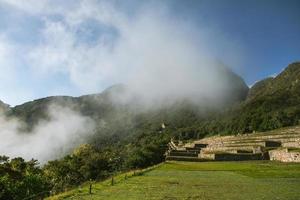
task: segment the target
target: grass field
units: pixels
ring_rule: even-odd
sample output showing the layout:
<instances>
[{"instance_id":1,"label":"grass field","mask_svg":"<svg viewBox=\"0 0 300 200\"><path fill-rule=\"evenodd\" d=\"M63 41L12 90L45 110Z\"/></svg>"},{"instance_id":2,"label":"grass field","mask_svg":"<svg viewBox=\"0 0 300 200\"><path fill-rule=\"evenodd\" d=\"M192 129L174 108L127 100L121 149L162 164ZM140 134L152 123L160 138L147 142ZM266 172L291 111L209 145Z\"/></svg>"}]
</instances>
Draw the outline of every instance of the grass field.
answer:
<instances>
[{"instance_id":1,"label":"grass field","mask_svg":"<svg viewBox=\"0 0 300 200\"><path fill-rule=\"evenodd\" d=\"M124 173L114 178L115 184L111 187L111 180L101 182L93 184L93 195L88 194L88 185L82 187L51 198L52 199L109 199L124 200L128 199L132 200L161 199L171 200L182 199L190 200L194 199L213 200L232 200L236 199L245 200L278 200L300 200L300 164L290 164L265 161L253 161L249 162L202 162L198 163L186 162L168 162L160 165L139 175L127 174L127 180Z\"/></svg>"}]
</instances>

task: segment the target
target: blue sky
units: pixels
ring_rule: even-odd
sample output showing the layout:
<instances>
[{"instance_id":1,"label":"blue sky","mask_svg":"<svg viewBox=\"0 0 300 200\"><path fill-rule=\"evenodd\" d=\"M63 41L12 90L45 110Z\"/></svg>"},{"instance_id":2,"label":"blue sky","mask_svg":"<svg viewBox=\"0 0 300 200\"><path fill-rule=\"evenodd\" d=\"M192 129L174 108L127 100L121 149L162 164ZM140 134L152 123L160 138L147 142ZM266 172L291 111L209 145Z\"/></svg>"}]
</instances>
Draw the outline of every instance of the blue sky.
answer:
<instances>
[{"instance_id":1,"label":"blue sky","mask_svg":"<svg viewBox=\"0 0 300 200\"><path fill-rule=\"evenodd\" d=\"M194 19L199 23L203 23L209 26L215 26L226 34L230 35L237 40L242 43L246 50L246 58L243 64L244 71L240 72L246 82L250 85L254 82L270 75L279 73L285 66L291 62L300 60L300 14L299 10L300 6L300 1L296 0L255 0L247 1L231 0L223 1L214 0L210 1L190 1L185 7L186 15L193 15Z\"/></svg>"},{"instance_id":2,"label":"blue sky","mask_svg":"<svg viewBox=\"0 0 300 200\"><path fill-rule=\"evenodd\" d=\"M189 60L198 60L188 56L198 53L203 57L214 57L229 66L244 78L247 84L251 85L256 81L278 73L291 62L300 61L300 1L294 0L243 0L184 0L146 1L132 0L128 1L68 0L64 1L54 0L0 0L0 68L2 72L0 76L0 99L8 104L15 105L34 99L52 95L71 95L76 96L84 94L99 92L112 84L129 81L138 76L145 80L149 74L156 70L161 70L157 66L175 63L190 64ZM170 52L170 57L167 62L163 56L165 52ZM161 72L166 72L171 69L167 67ZM146 75L142 76L141 71Z\"/></svg>"}]
</instances>

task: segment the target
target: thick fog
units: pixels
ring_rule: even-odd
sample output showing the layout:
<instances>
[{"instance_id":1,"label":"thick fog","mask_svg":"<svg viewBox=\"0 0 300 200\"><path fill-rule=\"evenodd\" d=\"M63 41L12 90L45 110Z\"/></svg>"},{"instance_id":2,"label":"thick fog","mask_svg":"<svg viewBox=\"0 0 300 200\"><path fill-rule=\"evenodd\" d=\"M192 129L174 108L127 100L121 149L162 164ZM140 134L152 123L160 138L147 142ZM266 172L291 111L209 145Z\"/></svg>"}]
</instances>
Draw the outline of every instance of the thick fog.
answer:
<instances>
[{"instance_id":1,"label":"thick fog","mask_svg":"<svg viewBox=\"0 0 300 200\"><path fill-rule=\"evenodd\" d=\"M21 132L24 124L17 119L7 118L3 113L0 113L0 154L12 157L22 157L28 160L33 158L39 160L39 162L44 163L49 160L63 157L66 153L70 153L71 149L84 142L87 136L92 133L95 126L94 121L90 118L81 116L80 114L68 108L62 107L52 104L48 108L49 120L40 120L31 132Z\"/></svg>"},{"instance_id":2,"label":"thick fog","mask_svg":"<svg viewBox=\"0 0 300 200\"><path fill-rule=\"evenodd\" d=\"M124 83L128 85L147 99L160 98L165 96L172 97L197 95L212 96L220 93L228 82L215 69L216 63L224 63L231 67L236 68L243 57L243 49L241 44L236 40L225 34L213 24L206 24L204 15L201 23L196 24L189 17L184 17L170 8L169 2L149 1L128 1L134 6L130 9L118 1L80 0L62 2L55 0L41 0L37 2L33 0L0 0L3 5L9 6L12 10L28 17L41 19L42 25L36 33L38 40L25 48L14 43L13 47L22 53L11 52L6 56L6 60L14 60L16 56L23 58L24 64L31 70L35 77L47 79L55 78L62 75L68 79L72 88L82 94L97 93L113 84ZM57 88L48 92L52 95L72 93L72 89L64 88ZM8 39L2 35L1 39L9 43Z\"/></svg>"},{"instance_id":3,"label":"thick fog","mask_svg":"<svg viewBox=\"0 0 300 200\"><path fill-rule=\"evenodd\" d=\"M37 77L41 78L54 76L58 74L66 76L71 85L83 93L92 93L99 92L108 86L119 83L125 83L133 93L149 103L154 103L158 100L183 98L194 99L203 98L220 99L228 86L228 80L216 66L223 62L236 67L242 57L242 49L239 44L212 26L199 26L187 19L178 17L168 9L168 5L161 2L143 3L132 11L128 11L114 1L78 0L73 3L61 3L61 1L45 0L0 0L3 5L8 6L14 11L35 18L42 19L42 27L39 32L39 41L33 45L26 46L26 49L19 48L23 61ZM0 154L5 154L11 156L21 156L29 159L33 157L43 162L56 157L82 142L83 135L91 132L94 126L92 120L66 108L49 107L49 111L51 118L50 122L40 121L30 135L18 131L20 124L17 119L8 120L1 115L0 144ZM8 60L17 56L13 52L4 56ZM2 55L4 50L0 48L0 64ZM118 100L126 101L126 97L122 96ZM18 49L18 45L14 44L15 49ZM5 64L12 63L6 60Z\"/></svg>"}]
</instances>

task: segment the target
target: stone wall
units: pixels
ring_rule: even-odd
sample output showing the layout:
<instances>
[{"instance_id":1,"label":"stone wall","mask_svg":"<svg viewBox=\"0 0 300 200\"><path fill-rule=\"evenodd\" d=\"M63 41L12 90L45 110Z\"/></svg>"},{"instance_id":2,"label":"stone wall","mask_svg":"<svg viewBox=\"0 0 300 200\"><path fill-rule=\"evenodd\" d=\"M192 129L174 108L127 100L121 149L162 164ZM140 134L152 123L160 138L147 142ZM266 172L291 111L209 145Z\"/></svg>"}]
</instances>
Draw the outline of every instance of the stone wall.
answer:
<instances>
[{"instance_id":1,"label":"stone wall","mask_svg":"<svg viewBox=\"0 0 300 200\"><path fill-rule=\"evenodd\" d=\"M300 139L297 139L297 140L290 142L286 142L281 145L284 147L288 147L299 148L300 146Z\"/></svg>"},{"instance_id":2,"label":"stone wall","mask_svg":"<svg viewBox=\"0 0 300 200\"><path fill-rule=\"evenodd\" d=\"M198 158L210 160L215 160L215 154L213 153L204 153L201 151L199 155L198 153Z\"/></svg>"},{"instance_id":3,"label":"stone wall","mask_svg":"<svg viewBox=\"0 0 300 200\"><path fill-rule=\"evenodd\" d=\"M283 149L277 150L273 150L269 151L270 160L274 160L284 162L299 162L300 164L300 152L289 152L287 148Z\"/></svg>"},{"instance_id":4,"label":"stone wall","mask_svg":"<svg viewBox=\"0 0 300 200\"><path fill-rule=\"evenodd\" d=\"M263 155L261 154L231 154L227 153L229 154L223 153L225 154L215 154L215 160L218 161L235 161L252 160L261 160L263 159Z\"/></svg>"},{"instance_id":5,"label":"stone wall","mask_svg":"<svg viewBox=\"0 0 300 200\"><path fill-rule=\"evenodd\" d=\"M289 127L272 131L260 133L247 134L234 136L215 136L195 141L188 144L184 147L195 148L198 144L202 151L198 155L199 158L213 160L244 160L267 159L276 160L284 162L300 162L300 151L300 125L295 127ZM202 144L207 144L206 148ZM282 148L286 148L288 150L282 150ZM289 151L289 149L294 149L293 151Z\"/></svg>"},{"instance_id":6,"label":"stone wall","mask_svg":"<svg viewBox=\"0 0 300 200\"><path fill-rule=\"evenodd\" d=\"M202 149L201 151L204 153L224 152L229 153L240 153L237 151L246 151L250 153L262 153L262 148L259 146L244 146L246 147L240 146L235 147L213 146L209 146L207 147Z\"/></svg>"}]
</instances>

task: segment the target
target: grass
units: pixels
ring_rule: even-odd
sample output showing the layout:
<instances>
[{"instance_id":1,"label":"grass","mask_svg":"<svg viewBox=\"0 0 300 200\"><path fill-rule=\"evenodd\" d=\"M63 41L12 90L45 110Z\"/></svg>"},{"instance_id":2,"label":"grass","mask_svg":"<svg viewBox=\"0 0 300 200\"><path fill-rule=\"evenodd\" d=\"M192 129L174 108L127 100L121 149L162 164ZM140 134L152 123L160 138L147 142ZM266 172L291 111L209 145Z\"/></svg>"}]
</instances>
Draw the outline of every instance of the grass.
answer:
<instances>
[{"instance_id":1,"label":"grass","mask_svg":"<svg viewBox=\"0 0 300 200\"><path fill-rule=\"evenodd\" d=\"M282 163L266 161L224 162L202 162L198 163L188 162L177 162L171 161L147 170L138 175L134 176L132 172L127 174L127 178L125 181L125 173L114 177L115 183L112 187L110 180L93 184L93 195L88 194L88 185L82 186L82 189L76 189L51 198L52 199L111 199L124 200L128 199L132 200L137 199L168 199L172 200L181 199L193 199L214 200L218 199L227 200L241 199L246 200L271 199L296 200L300 199L300 164Z\"/></svg>"}]
</instances>

